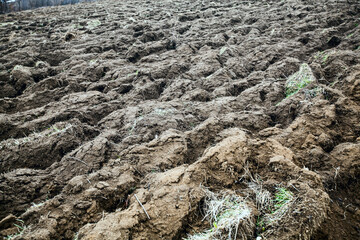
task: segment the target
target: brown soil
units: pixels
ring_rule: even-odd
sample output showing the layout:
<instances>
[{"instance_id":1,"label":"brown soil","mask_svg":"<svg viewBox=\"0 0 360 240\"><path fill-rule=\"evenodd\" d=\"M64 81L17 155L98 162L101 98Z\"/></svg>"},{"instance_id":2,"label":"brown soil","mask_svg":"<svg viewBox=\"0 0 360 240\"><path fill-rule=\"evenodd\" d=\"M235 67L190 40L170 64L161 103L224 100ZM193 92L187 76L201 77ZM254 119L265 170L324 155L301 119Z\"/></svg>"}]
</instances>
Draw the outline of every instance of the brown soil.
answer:
<instances>
[{"instance_id":1,"label":"brown soil","mask_svg":"<svg viewBox=\"0 0 360 240\"><path fill-rule=\"evenodd\" d=\"M262 214L256 207L256 198L248 184L254 175L261 180L263 187L272 194L281 186L291 191L296 200L286 214L269 228L254 227L247 238L280 239L360 239L360 3L356 1L309 0L263 1L199 1L126 1L100 1L102 2L40 9L0 15L0 236L18 235L13 239L177 239L209 228L209 222L203 221L202 208L205 187L214 192L229 190L245 197L252 207L254 226ZM285 97L285 85L289 76L296 72L303 63L309 64L317 80L290 97ZM150 216L149 220L136 199L136 195Z\"/></svg>"}]
</instances>

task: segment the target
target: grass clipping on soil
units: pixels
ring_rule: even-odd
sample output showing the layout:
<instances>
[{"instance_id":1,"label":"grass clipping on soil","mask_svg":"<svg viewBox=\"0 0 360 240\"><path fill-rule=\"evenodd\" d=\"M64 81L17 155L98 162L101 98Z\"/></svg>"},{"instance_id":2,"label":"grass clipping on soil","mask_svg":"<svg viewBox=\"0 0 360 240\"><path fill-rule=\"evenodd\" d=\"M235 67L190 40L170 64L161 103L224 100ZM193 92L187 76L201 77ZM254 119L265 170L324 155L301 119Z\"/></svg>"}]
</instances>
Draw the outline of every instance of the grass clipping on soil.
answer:
<instances>
[{"instance_id":1,"label":"grass clipping on soil","mask_svg":"<svg viewBox=\"0 0 360 240\"><path fill-rule=\"evenodd\" d=\"M294 201L293 193L285 188L281 187L277 189L273 203L273 209L271 213L264 216L264 221L268 226L269 227L274 223L280 220L287 212L290 208L292 204Z\"/></svg>"},{"instance_id":2,"label":"grass clipping on soil","mask_svg":"<svg viewBox=\"0 0 360 240\"><path fill-rule=\"evenodd\" d=\"M315 81L316 80L309 65L305 63L303 63L300 67L299 71L295 73L289 77L286 83L286 97L289 97L295 94L300 90L309 84Z\"/></svg>"},{"instance_id":3,"label":"grass clipping on soil","mask_svg":"<svg viewBox=\"0 0 360 240\"><path fill-rule=\"evenodd\" d=\"M247 236L253 233L254 224L251 217L251 209L247 205L244 198L232 193L226 192L214 193L208 190L204 190L206 194L204 202L205 208L204 206L205 217L210 223L212 228L202 233L198 233L188 236L187 240L223 239L236 239L238 235L243 239L247 239Z\"/></svg>"}]
</instances>

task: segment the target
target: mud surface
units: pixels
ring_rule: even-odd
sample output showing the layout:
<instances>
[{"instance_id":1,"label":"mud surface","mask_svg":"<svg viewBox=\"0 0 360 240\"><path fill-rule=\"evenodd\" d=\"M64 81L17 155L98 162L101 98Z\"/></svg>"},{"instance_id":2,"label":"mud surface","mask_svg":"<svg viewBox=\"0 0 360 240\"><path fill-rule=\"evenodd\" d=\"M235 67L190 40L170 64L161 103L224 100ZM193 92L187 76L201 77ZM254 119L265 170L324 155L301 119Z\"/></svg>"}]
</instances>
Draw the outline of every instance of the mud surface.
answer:
<instances>
[{"instance_id":1,"label":"mud surface","mask_svg":"<svg viewBox=\"0 0 360 240\"><path fill-rule=\"evenodd\" d=\"M38 8L42 7L57 6L70 4L74 4L86 2L92 2L97 0L46 0L48 1L40 0L3 0L1 1L0 2L0 14L26 10Z\"/></svg>"},{"instance_id":2,"label":"mud surface","mask_svg":"<svg viewBox=\"0 0 360 240\"><path fill-rule=\"evenodd\" d=\"M247 233L247 240L260 236L264 239L360 239L360 233L360 25L360 4L356 2L318 0L314 1L175 1L107 1L69 6L45 8L0 16L0 236L16 239L180 239L210 228L203 216L202 207L206 188L215 193L227 190L246 198L252 214L253 227ZM278 188L288 189L295 198L281 218L270 224L261 225L259 219L270 213L258 208L255 183L274 197ZM308 63L313 81L293 95L286 97L286 85L290 76L297 72L304 63ZM149 215L149 219L136 198L137 197Z\"/></svg>"}]
</instances>

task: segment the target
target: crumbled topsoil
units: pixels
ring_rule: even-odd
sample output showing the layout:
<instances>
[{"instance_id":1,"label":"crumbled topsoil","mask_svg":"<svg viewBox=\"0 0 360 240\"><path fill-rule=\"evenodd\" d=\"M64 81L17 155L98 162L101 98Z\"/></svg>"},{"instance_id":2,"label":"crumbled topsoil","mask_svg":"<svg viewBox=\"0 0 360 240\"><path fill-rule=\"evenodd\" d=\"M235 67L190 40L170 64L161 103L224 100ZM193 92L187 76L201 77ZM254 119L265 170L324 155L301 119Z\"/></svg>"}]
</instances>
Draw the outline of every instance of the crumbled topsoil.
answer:
<instances>
[{"instance_id":1,"label":"crumbled topsoil","mask_svg":"<svg viewBox=\"0 0 360 240\"><path fill-rule=\"evenodd\" d=\"M69 6L53 7L0 15L0 237L12 239L181 239L212 228L202 212L206 190L219 194L227 190L244 198L251 209L250 226L241 237L249 239L360 239L360 5L359 1L311 0L264 1L204 0L185 1L173 0L154 1L136 0L104 1ZM264 210L259 203L258 187L268 194L270 203L277 201L277 190L282 189L292 197L286 208L276 205ZM276 218L278 209L286 209Z\"/></svg>"}]
</instances>

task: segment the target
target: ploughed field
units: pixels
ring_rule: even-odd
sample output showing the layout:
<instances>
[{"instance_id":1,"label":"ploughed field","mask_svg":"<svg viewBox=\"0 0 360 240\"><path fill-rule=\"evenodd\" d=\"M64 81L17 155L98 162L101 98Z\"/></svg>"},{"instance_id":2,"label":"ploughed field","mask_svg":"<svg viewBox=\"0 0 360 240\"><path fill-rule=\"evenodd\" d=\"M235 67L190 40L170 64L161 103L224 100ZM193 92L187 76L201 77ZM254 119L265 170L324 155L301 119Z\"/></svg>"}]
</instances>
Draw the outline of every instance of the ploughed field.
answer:
<instances>
[{"instance_id":1,"label":"ploughed field","mask_svg":"<svg viewBox=\"0 0 360 240\"><path fill-rule=\"evenodd\" d=\"M222 0L168 1L106 1L40 9L0 15L0 236L6 239L256 239L360 239L360 3L356 1L309 0L257 1Z\"/></svg>"}]
</instances>

